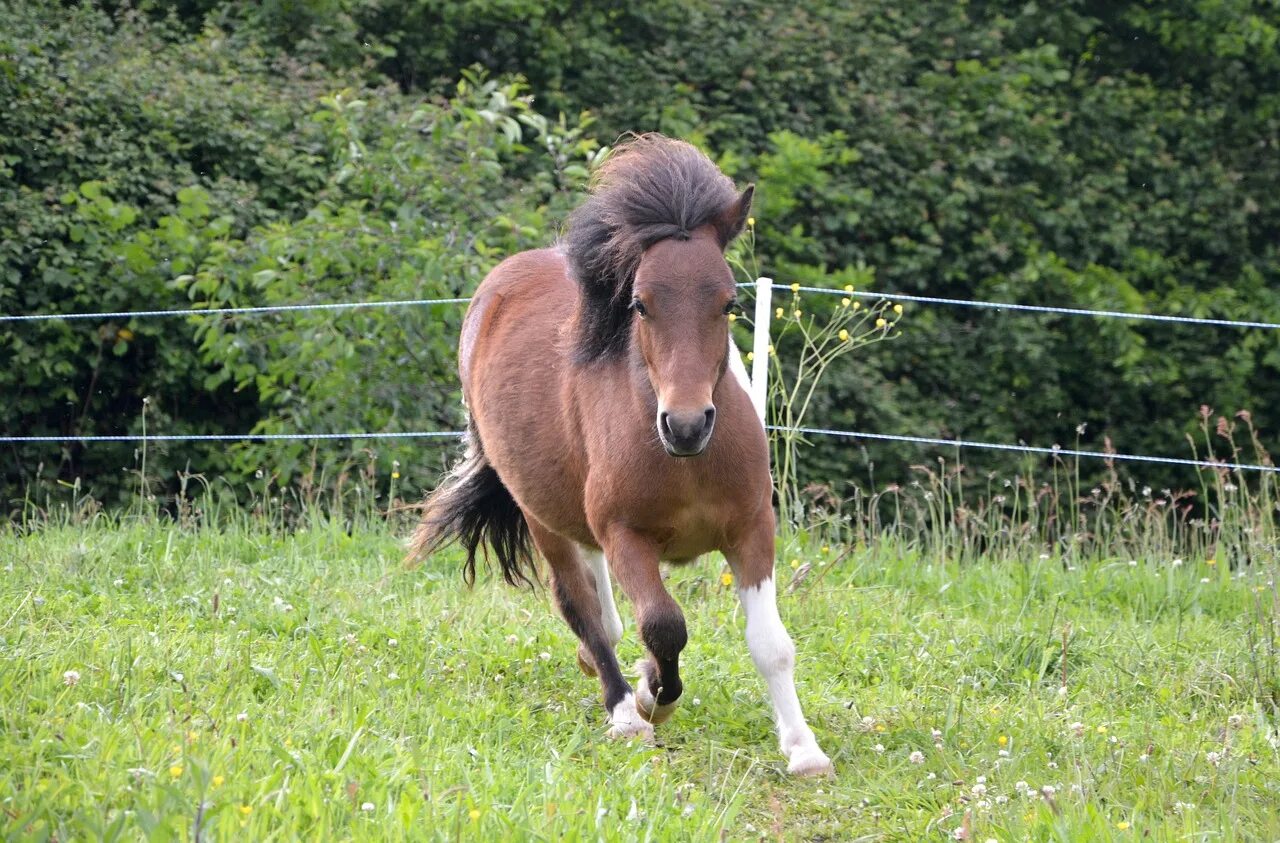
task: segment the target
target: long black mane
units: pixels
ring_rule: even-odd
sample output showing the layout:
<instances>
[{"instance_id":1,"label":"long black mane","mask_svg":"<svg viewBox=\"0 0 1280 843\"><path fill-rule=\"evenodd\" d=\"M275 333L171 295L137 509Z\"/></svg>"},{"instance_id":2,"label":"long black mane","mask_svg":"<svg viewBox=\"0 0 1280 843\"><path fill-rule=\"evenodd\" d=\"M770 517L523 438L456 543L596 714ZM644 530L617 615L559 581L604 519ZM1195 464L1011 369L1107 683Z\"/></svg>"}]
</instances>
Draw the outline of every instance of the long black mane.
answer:
<instances>
[{"instance_id":1,"label":"long black mane","mask_svg":"<svg viewBox=\"0 0 1280 843\"><path fill-rule=\"evenodd\" d=\"M590 197L571 214L561 245L582 293L574 357L581 364L617 356L627 347L630 335L630 309L634 276L643 252L655 243L670 238L688 239L693 230L708 224L716 224L722 249L737 235L743 221L733 211L738 198L733 182L705 155L690 144L655 134L638 136L618 147L596 175Z\"/></svg>"}]
</instances>

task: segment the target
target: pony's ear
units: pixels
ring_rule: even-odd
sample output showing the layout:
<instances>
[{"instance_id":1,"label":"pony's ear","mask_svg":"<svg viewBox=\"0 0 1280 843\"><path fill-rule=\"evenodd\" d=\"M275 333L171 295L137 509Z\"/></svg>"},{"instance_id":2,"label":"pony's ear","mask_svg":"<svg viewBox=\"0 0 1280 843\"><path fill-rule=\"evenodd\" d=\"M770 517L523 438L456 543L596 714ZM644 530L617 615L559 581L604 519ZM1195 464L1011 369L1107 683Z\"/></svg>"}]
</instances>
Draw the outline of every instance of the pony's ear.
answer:
<instances>
[{"instance_id":1,"label":"pony's ear","mask_svg":"<svg viewBox=\"0 0 1280 843\"><path fill-rule=\"evenodd\" d=\"M732 240L740 234L749 218L754 190L754 184L749 184L733 204L728 207L721 215L717 221L717 227L721 248L726 248Z\"/></svg>"}]
</instances>

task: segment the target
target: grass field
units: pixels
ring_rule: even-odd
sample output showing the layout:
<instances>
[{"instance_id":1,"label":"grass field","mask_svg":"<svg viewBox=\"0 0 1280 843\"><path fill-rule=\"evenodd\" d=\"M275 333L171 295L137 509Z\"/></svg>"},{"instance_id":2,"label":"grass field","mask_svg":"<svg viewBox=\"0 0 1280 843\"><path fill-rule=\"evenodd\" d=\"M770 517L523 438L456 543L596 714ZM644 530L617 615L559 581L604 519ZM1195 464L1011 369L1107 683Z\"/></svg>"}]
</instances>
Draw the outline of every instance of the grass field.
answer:
<instances>
[{"instance_id":1,"label":"grass field","mask_svg":"<svg viewBox=\"0 0 1280 843\"><path fill-rule=\"evenodd\" d=\"M669 586L688 614L691 640L683 660L686 696L654 746L607 741L597 685L577 671L572 637L541 592L516 591L488 577L468 591L451 556L405 571L391 531L317 524L291 533L248 525L199 532L145 519L0 534L0 823L8 839L713 840L725 839L1280 840L1280 751L1277 746L1274 564L1235 573L1205 559L1125 558L1067 565L1028 547L1027 557L957 566L929 564L886 544L841 555L818 546L790 555L811 566L802 583L781 598L783 616L799 646L799 696L838 773L833 779L791 780L775 742L767 697L745 649L736 598L715 558L673 572ZM631 623L620 654L628 665L640 655ZM794 574L784 556L779 581Z\"/></svg>"}]
</instances>

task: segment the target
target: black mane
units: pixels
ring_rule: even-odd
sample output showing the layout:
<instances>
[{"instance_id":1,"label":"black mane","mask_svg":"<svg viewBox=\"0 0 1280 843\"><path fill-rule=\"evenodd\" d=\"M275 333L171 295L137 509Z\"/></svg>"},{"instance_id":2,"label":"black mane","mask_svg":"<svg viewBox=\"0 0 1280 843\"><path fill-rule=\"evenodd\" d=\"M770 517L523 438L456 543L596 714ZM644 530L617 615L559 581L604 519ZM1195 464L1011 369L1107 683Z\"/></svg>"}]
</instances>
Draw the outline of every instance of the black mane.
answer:
<instances>
[{"instance_id":1,"label":"black mane","mask_svg":"<svg viewBox=\"0 0 1280 843\"><path fill-rule=\"evenodd\" d=\"M667 238L688 238L694 229L715 223L723 249L739 231L743 220L732 212L739 197L733 183L707 156L688 143L654 134L639 136L618 147L596 175L590 197L571 214L561 245L582 293L574 357L580 363L615 357L628 345L633 278L643 252L652 245Z\"/></svg>"}]
</instances>

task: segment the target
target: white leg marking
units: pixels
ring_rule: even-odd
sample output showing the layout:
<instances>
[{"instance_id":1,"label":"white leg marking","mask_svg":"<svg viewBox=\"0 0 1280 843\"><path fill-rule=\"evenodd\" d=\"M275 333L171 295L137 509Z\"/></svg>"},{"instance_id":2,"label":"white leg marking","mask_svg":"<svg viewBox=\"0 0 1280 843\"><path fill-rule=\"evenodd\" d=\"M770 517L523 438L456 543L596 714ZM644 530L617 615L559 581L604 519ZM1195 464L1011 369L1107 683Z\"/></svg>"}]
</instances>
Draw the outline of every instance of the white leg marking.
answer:
<instances>
[{"instance_id":1,"label":"white leg marking","mask_svg":"<svg viewBox=\"0 0 1280 843\"><path fill-rule=\"evenodd\" d=\"M607 562L602 552L586 548L581 548L584 558L594 577L598 597L602 612L602 622L605 633L611 645L616 646L623 636L623 624L616 605L610 580Z\"/></svg>"},{"instance_id":2,"label":"white leg marking","mask_svg":"<svg viewBox=\"0 0 1280 843\"><path fill-rule=\"evenodd\" d=\"M819 747L812 731L805 721L794 685L795 647L780 619L777 609L775 583L771 577L752 587L740 589L739 595L746 617L746 640L753 660L766 682L774 707L781 749L788 760L788 771L800 775L826 774L834 771L831 762Z\"/></svg>"},{"instance_id":3,"label":"white leg marking","mask_svg":"<svg viewBox=\"0 0 1280 843\"><path fill-rule=\"evenodd\" d=\"M637 736L643 737L647 740L653 740L654 736L653 726L641 717L636 707L634 694L627 694L625 698L615 706L609 715L610 727L607 735L612 738L629 738Z\"/></svg>"},{"instance_id":4,"label":"white leg marking","mask_svg":"<svg viewBox=\"0 0 1280 843\"><path fill-rule=\"evenodd\" d=\"M678 705L678 699L662 705L657 704L656 698L650 689L650 685L653 679L651 672L654 668L653 662L649 658L639 660L636 664L635 669L640 678L635 687L635 692L637 709L643 718L653 724L657 725L667 721L674 712Z\"/></svg>"}]
</instances>

